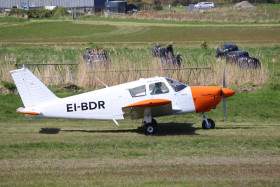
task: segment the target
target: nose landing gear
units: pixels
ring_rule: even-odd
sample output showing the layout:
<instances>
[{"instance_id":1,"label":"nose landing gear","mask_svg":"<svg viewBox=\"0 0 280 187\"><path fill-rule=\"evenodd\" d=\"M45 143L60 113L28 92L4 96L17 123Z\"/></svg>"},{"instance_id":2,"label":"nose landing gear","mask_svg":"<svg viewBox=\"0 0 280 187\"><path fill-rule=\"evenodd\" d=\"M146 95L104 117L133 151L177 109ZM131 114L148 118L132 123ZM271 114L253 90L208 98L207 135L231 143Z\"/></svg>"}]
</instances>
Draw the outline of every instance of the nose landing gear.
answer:
<instances>
[{"instance_id":1,"label":"nose landing gear","mask_svg":"<svg viewBox=\"0 0 280 187\"><path fill-rule=\"evenodd\" d=\"M214 129L215 127L215 122L211 119L209 117L209 119L206 117L204 112L202 113L203 115L202 119L203 118L204 119L202 123L202 128L205 129Z\"/></svg>"}]
</instances>

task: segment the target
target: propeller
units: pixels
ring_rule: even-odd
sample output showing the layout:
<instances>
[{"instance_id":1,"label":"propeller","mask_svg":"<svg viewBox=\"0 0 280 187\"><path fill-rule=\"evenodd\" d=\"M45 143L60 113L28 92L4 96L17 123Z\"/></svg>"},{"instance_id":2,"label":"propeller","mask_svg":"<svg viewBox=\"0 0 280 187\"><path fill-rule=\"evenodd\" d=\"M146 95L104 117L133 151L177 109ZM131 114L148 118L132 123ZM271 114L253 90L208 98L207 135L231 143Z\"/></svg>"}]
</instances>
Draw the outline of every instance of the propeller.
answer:
<instances>
[{"instance_id":1,"label":"propeller","mask_svg":"<svg viewBox=\"0 0 280 187\"><path fill-rule=\"evenodd\" d=\"M226 121L226 98L223 97L223 105L224 115L224 121ZM225 63L224 65L223 80L223 85L222 90L223 93L223 87L224 88L226 88L225 73ZM223 94L222 92L222 97L223 95Z\"/></svg>"},{"instance_id":2,"label":"propeller","mask_svg":"<svg viewBox=\"0 0 280 187\"><path fill-rule=\"evenodd\" d=\"M226 121L226 98L231 96L235 94L234 90L230 89L229 90L226 86L225 73L225 63L224 65L223 80L223 86L221 88L221 96L223 99L223 103L224 117L224 121Z\"/></svg>"}]
</instances>

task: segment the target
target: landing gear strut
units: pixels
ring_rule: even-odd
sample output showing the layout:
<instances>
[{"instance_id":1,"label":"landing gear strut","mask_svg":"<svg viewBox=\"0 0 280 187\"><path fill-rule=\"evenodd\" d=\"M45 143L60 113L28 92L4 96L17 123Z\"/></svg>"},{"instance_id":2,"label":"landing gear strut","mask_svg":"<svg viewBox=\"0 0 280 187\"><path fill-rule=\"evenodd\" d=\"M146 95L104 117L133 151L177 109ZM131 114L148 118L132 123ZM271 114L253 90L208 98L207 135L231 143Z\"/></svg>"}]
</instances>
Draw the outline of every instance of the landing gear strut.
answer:
<instances>
[{"instance_id":1,"label":"landing gear strut","mask_svg":"<svg viewBox=\"0 0 280 187\"><path fill-rule=\"evenodd\" d=\"M152 135L156 133L157 129L157 124L156 120L152 118L151 112L151 108L147 107L146 109L145 107L144 114L144 121L143 125L145 134L148 135Z\"/></svg>"},{"instance_id":2,"label":"landing gear strut","mask_svg":"<svg viewBox=\"0 0 280 187\"><path fill-rule=\"evenodd\" d=\"M204 119L202 123L202 128L205 129L214 129L215 127L215 122L211 119L209 118L208 120L207 117L206 118L205 113L203 113L203 117L202 118Z\"/></svg>"}]
</instances>

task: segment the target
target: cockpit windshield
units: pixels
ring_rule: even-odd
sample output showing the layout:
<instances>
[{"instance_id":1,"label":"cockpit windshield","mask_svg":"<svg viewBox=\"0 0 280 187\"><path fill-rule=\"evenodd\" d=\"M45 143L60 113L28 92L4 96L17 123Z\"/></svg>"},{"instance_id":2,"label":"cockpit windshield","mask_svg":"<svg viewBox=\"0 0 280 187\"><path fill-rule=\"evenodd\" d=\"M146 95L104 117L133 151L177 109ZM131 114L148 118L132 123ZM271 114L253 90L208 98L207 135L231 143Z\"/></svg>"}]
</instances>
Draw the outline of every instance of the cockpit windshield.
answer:
<instances>
[{"instance_id":1,"label":"cockpit windshield","mask_svg":"<svg viewBox=\"0 0 280 187\"><path fill-rule=\"evenodd\" d=\"M178 92L182 90L188 86L184 84L174 80L167 78L166 79L167 81L174 90L176 92Z\"/></svg>"}]
</instances>

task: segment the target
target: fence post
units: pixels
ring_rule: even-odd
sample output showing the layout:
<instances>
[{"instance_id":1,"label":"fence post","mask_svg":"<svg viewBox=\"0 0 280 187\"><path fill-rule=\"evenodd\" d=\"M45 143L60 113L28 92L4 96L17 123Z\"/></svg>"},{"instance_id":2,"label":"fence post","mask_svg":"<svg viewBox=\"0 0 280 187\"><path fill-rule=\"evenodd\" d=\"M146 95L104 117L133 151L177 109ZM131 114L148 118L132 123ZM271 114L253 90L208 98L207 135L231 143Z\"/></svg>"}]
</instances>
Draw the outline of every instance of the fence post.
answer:
<instances>
[{"instance_id":1,"label":"fence post","mask_svg":"<svg viewBox=\"0 0 280 187\"><path fill-rule=\"evenodd\" d=\"M70 67L70 80L72 84L73 82L73 78L72 67Z\"/></svg>"}]
</instances>

